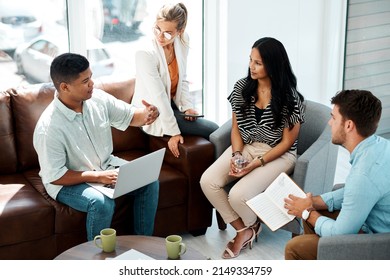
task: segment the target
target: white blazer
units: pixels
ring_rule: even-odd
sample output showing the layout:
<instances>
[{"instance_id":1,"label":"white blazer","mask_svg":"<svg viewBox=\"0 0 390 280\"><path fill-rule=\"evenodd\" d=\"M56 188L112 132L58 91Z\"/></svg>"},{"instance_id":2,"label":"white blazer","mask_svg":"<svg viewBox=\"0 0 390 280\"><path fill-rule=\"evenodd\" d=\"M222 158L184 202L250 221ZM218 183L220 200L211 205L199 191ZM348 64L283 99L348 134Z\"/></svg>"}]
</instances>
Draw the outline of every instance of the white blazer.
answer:
<instances>
[{"instance_id":1,"label":"white blazer","mask_svg":"<svg viewBox=\"0 0 390 280\"><path fill-rule=\"evenodd\" d=\"M154 105L158 108L160 115L152 124L143 126L143 130L147 133L156 136L168 135L173 136L181 133L175 118L171 105L171 96L170 98L171 82L168 67L163 48L153 39L151 44L143 49L137 51L135 55L136 71L136 76L135 91L131 103L138 107L142 107L142 99ZM176 58L178 64L179 78L176 95L174 101L179 110L183 112L193 107L192 101L189 95L189 84L186 78L186 72L189 40L188 35L183 33L186 44L183 44L178 36L174 39L174 46Z\"/></svg>"}]
</instances>

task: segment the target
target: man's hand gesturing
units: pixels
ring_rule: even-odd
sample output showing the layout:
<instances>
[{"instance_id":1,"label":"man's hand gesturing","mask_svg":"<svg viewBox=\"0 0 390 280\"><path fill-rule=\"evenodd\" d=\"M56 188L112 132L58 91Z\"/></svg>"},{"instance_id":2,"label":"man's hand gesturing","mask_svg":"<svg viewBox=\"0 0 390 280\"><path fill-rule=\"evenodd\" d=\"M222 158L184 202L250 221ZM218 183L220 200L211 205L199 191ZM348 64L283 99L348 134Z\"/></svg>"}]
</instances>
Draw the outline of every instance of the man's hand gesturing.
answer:
<instances>
[{"instance_id":1,"label":"man's hand gesturing","mask_svg":"<svg viewBox=\"0 0 390 280\"><path fill-rule=\"evenodd\" d=\"M142 100L142 102L145 107L145 125L148 125L152 123L156 120L159 115L159 112L156 106L150 104L144 100Z\"/></svg>"}]
</instances>

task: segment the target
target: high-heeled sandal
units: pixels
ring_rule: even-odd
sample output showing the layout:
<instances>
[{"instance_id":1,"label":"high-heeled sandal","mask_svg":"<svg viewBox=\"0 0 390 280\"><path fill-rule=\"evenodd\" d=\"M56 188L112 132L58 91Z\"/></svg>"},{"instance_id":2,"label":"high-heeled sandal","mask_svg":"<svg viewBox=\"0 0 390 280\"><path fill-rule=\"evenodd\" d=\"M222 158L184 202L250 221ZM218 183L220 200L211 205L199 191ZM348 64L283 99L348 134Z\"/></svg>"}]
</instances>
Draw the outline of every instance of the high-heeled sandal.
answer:
<instances>
[{"instance_id":1,"label":"high-heeled sandal","mask_svg":"<svg viewBox=\"0 0 390 280\"><path fill-rule=\"evenodd\" d=\"M260 233L262 230L262 225L260 221L259 220L257 221L251 226L250 226L255 232L255 242L258 242L258 237Z\"/></svg>"},{"instance_id":2,"label":"high-heeled sandal","mask_svg":"<svg viewBox=\"0 0 390 280\"><path fill-rule=\"evenodd\" d=\"M248 247L249 244L249 248L252 249L254 240L256 235L255 230L251 227L245 227L243 228L235 231L238 233L243 231L247 229L251 229L252 231L252 235L248 240L243 243L240 250L235 254L233 252L228 246L225 249L222 255L222 258L227 259L235 258L239 256L240 252ZM230 241L228 242L230 243L234 243L235 240L234 239ZM228 254L228 256L225 255L225 252L229 253Z\"/></svg>"}]
</instances>

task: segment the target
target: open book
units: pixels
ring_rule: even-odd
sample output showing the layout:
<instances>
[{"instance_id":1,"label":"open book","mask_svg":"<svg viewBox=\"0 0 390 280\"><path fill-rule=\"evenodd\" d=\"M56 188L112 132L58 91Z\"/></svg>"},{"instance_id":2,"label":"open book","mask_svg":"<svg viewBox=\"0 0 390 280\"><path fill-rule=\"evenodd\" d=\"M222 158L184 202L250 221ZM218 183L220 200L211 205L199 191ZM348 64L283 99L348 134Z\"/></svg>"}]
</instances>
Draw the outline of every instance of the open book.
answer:
<instances>
[{"instance_id":1,"label":"open book","mask_svg":"<svg viewBox=\"0 0 390 280\"><path fill-rule=\"evenodd\" d=\"M303 191L287 174L283 172L276 178L264 192L259 194L246 202L247 204L266 225L273 231L278 229L294 219L296 216L288 214L288 210L284 208L284 200L290 193L298 197L306 197L306 195Z\"/></svg>"}]
</instances>

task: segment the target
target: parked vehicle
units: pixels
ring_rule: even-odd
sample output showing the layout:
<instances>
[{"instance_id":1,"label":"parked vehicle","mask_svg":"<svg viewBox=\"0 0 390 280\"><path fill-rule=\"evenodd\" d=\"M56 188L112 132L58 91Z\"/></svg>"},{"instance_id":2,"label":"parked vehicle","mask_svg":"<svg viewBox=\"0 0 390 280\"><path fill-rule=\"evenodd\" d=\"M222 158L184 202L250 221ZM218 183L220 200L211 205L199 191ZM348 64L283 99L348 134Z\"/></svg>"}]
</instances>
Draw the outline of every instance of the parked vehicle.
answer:
<instances>
[{"instance_id":1,"label":"parked vehicle","mask_svg":"<svg viewBox=\"0 0 390 280\"><path fill-rule=\"evenodd\" d=\"M147 15L146 6L146 0L103 0L104 22L104 32L116 32L137 31L140 25L143 20Z\"/></svg>"},{"instance_id":2,"label":"parked vehicle","mask_svg":"<svg viewBox=\"0 0 390 280\"><path fill-rule=\"evenodd\" d=\"M16 47L22 43L27 42L36 37L42 34L42 22L37 17L32 6L33 1L23 0L14 0L8 1L4 0L0 0L0 49L12 55L12 54Z\"/></svg>"},{"instance_id":3,"label":"parked vehicle","mask_svg":"<svg viewBox=\"0 0 390 280\"><path fill-rule=\"evenodd\" d=\"M27 43L22 45L15 50L14 59L17 66L17 73L22 75L23 74L28 78L38 82L47 82L51 81L50 74L50 66L52 61L56 56L69 51L66 37L57 38L44 36L40 36ZM102 42L95 38L89 38L87 41L87 57L90 63L90 67L95 78L96 77L103 76L112 74L114 70L114 63L109 53Z\"/></svg>"}]
</instances>

